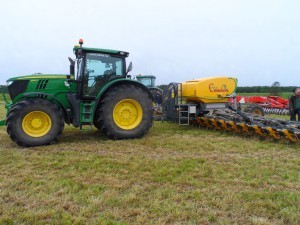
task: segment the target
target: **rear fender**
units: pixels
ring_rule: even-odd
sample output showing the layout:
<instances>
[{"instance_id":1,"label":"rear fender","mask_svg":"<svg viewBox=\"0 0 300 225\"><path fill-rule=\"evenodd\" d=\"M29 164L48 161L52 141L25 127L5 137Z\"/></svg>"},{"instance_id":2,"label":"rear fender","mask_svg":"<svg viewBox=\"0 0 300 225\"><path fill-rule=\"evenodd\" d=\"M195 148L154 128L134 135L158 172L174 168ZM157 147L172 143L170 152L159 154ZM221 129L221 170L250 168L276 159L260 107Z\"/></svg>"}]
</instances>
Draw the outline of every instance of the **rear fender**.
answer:
<instances>
[{"instance_id":1,"label":"rear fender","mask_svg":"<svg viewBox=\"0 0 300 225\"><path fill-rule=\"evenodd\" d=\"M148 88L139 82L134 80L124 79L116 79L118 80L114 80L105 85L98 94L95 101L96 101L95 104L97 106L100 101L107 92L113 87L121 85L132 85L137 86L144 90L152 100L153 101L154 101L153 97L151 93ZM97 107L94 108L94 114L97 109Z\"/></svg>"}]
</instances>

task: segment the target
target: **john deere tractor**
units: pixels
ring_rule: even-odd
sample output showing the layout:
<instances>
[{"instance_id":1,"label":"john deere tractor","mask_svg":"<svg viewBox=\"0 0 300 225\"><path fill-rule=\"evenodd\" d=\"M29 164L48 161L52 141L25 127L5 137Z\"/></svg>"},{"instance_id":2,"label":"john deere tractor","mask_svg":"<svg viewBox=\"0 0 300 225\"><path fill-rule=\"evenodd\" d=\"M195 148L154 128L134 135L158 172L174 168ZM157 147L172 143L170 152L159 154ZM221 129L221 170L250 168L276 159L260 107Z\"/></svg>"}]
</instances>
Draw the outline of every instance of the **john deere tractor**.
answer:
<instances>
[{"instance_id":1,"label":"john deere tractor","mask_svg":"<svg viewBox=\"0 0 300 225\"><path fill-rule=\"evenodd\" d=\"M154 98L155 96L155 94L158 93L161 95L162 95L162 89L158 88L155 84L156 76L152 75L139 75L135 77L137 78L136 79L143 84L149 89L153 96Z\"/></svg>"},{"instance_id":2,"label":"john deere tractor","mask_svg":"<svg viewBox=\"0 0 300 225\"><path fill-rule=\"evenodd\" d=\"M139 82L132 80L128 73L133 68L131 63L126 70L126 57L130 54L122 51L83 47L83 42L81 38L79 44L73 48L76 60L69 58L70 64L70 75L43 75L37 74L26 76L12 78L8 80L8 91L12 101L6 103L7 113L6 121L7 131L11 139L19 145L28 147L51 144L61 135L64 128L64 124L70 124L81 129L84 125L94 126L100 130L112 139L122 139L139 138L146 134L152 125L152 96L148 88Z\"/></svg>"},{"instance_id":3,"label":"john deere tractor","mask_svg":"<svg viewBox=\"0 0 300 225\"><path fill-rule=\"evenodd\" d=\"M143 84L148 88L152 95L154 102L153 101L154 107L154 112L153 110L154 119L159 120L161 119L162 110L161 107L162 100L163 90L157 87L156 87L155 83L156 77L153 75L140 75L136 76L136 80L137 80Z\"/></svg>"}]
</instances>

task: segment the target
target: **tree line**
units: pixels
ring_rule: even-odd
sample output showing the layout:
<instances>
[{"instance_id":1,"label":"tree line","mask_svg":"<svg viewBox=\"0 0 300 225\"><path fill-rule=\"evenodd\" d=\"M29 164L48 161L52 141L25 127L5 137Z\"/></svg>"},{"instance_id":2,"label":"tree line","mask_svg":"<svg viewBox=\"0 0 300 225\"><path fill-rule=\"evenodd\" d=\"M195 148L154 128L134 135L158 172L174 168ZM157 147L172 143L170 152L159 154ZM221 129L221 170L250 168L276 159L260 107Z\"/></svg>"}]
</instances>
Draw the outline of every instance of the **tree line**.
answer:
<instances>
[{"instance_id":1,"label":"tree line","mask_svg":"<svg viewBox=\"0 0 300 225\"><path fill-rule=\"evenodd\" d=\"M244 87L237 87L237 93L267 93L280 92L278 93L287 92L293 92L296 87L297 86L279 86L275 87L271 86L246 86Z\"/></svg>"}]
</instances>

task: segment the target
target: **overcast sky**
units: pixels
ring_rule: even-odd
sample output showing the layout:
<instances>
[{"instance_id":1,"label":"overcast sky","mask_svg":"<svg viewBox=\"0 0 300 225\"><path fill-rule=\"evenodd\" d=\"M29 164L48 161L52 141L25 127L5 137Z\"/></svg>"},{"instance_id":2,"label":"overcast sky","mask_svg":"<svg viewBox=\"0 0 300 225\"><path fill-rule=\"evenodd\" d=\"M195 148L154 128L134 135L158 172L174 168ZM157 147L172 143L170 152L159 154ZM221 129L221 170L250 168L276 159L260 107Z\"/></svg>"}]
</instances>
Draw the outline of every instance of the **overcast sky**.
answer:
<instances>
[{"instance_id":1,"label":"overcast sky","mask_svg":"<svg viewBox=\"0 0 300 225\"><path fill-rule=\"evenodd\" d=\"M221 75L237 77L239 81L239 86L271 85L277 80L282 86L295 85L300 86L300 0L294 0L154 0L148 1L136 0L0 0L1 5L0 22L1 37L0 46L1 51L0 62L0 84L4 84L7 79L11 77L31 74L38 72L44 73L67 74L69 70L68 56L74 57L72 50L79 38L84 38L84 46L129 51L130 55L128 61L133 61L133 68L132 75L141 74L152 74L157 76L157 84L167 84L171 82L182 82L190 79Z\"/></svg>"}]
</instances>

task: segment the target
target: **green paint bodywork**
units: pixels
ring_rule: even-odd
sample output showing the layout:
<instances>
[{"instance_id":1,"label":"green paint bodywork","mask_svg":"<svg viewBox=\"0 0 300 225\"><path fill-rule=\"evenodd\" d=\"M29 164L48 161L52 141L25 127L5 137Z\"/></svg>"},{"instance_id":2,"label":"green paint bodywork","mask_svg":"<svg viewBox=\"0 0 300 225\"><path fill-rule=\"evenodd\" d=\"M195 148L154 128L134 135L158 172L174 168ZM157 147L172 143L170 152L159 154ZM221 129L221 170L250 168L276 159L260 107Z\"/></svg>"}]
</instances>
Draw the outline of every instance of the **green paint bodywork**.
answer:
<instances>
[{"instance_id":1,"label":"green paint bodywork","mask_svg":"<svg viewBox=\"0 0 300 225\"><path fill-rule=\"evenodd\" d=\"M82 50L88 52L98 52L100 53L115 54L127 55L126 56L130 53L127 52L115 50L107 49L94 48L90 47L81 47ZM78 45L74 46L73 51L76 52L79 48L80 50L80 46L76 46Z\"/></svg>"},{"instance_id":2,"label":"green paint bodywork","mask_svg":"<svg viewBox=\"0 0 300 225\"><path fill-rule=\"evenodd\" d=\"M7 82L11 81L20 80L33 80L37 79L35 80L46 79L64 79L65 81L66 77L66 74L62 75L63 74L35 74L31 75L28 75L16 77L11 78L7 80ZM74 79L74 76L71 77Z\"/></svg>"},{"instance_id":3,"label":"green paint bodywork","mask_svg":"<svg viewBox=\"0 0 300 225\"><path fill-rule=\"evenodd\" d=\"M9 82L20 80L29 80L29 82L26 91L22 92L9 102L6 103L7 114L13 106L20 101L30 97L35 97L43 94L45 99L46 98L58 105L59 107L63 107L67 110L70 109L70 104L66 96L67 93L76 93L76 88L75 84L71 84L69 87L65 85L66 79L66 75L52 74L46 74L38 75L34 74L32 75L22 76L18 77L14 77L7 80ZM38 85L40 81L47 81L47 84L45 88L39 88L40 85ZM2 120L0 121L0 127L1 125ZM74 80L74 75L73 78Z\"/></svg>"},{"instance_id":4,"label":"green paint bodywork","mask_svg":"<svg viewBox=\"0 0 300 225\"><path fill-rule=\"evenodd\" d=\"M76 88L74 84L69 86L68 88L65 84L66 80L66 75L28 75L30 76L17 77L9 79L8 81L21 80L29 80L29 82L26 91L22 93L17 96L12 100L12 104L14 104L25 98L27 98L30 94L34 95L36 95L32 93L43 93L48 94L60 100L61 104L68 105L68 101L66 98L66 93L74 93L76 92ZM38 82L41 80L49 80L45 89L38 89Z\"/></svg>"}]
</instances>

